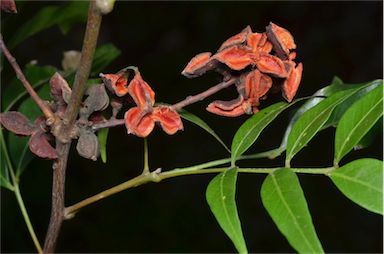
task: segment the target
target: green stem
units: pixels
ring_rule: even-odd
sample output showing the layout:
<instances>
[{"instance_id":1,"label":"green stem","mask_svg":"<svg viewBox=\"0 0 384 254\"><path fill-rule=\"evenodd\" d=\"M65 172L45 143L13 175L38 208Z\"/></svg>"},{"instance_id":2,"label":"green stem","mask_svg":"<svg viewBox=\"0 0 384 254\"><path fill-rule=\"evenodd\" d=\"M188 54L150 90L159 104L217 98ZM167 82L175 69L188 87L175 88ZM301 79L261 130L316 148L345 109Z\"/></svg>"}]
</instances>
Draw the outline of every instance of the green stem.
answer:
<instances>
[{"instance_id":1,"label":"green stem","mask_svg":"<svg viewBox=\"0 0 384 254\"><path fill-rule=\"evenodd\" d=\"M143 174L147 174L151 171L149 171L148 149L148 143L147 138L144 138L144 163Z\"/></svg>"},{"instance_id":2,"label":"green stem","mask_svg":"<svg viewBox=\"0 0 384 254\"><path fill-rule=\"evenodd\" d=\"M202 168L202 165L209 165L218 164L219 161L225 163L230 162L230 157L229 159L225 159L206 163L190 167L184 168L175 169L161 173L159 170L152 172L148 174L142 174L121 184L120 184L88 198L73 205L65 208L65 218L69 219L73 217L76 212L80 209L84 207L107 197L120 192L127 189L141 185L151 182L158 182L165 179L177 177L181 176L203 174L219 173L224 171L228 169L228 167L212 168ZM328 175L335 167L329 167L327 168L291 168L291 170L297 173L318 174L323 174ZM284 169L286 167L277 167L275 168L238 168L238 171L242 173L270 173L276 170L280 169Z\"/></svg>"},{"instance_id":3,"label":"green stem","mask_svg":"<svg viewBox=\"0 0 384 254\"><path fill-rule=\"evenodd\" d=\"M38 239L36 235L33 227L29 217L28 213L26 209L20 192L19 186L16 182L16 184L14 184L14 192L21 211L25 222L31 237L38 252L39 253L43 253L43 251Z\"/></svg>"},{"instance_id":4,"label":"green stem","mask_svg":"<svg viewBox=\"0 0 384 254\"><path fill-rule=\"evenodd\" d=\"M11 161L8 152L5 142L3 134L1 128L0 130L0 138L4 154L5 159L7 163L8 170L11 176L12 180L12 189L11 189L14 193L19 206L26 225L28 229L30 235L38 252L39 253L43 253L42 248L36 235L28 214L28 213L24 204L19 187L19 180L17 176L15 175Z\"/></svg>"}]
</instances>

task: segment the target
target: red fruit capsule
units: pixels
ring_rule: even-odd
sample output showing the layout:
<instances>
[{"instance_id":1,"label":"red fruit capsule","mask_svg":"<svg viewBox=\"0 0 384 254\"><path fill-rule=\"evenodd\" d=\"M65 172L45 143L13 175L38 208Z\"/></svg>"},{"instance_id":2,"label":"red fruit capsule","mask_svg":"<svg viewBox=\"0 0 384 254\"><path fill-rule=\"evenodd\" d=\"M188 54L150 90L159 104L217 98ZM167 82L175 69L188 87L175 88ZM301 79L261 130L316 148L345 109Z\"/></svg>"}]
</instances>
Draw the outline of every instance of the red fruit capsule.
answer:
<instances>
[{"instance_id":1,"label":"red fruit capsule","mask_svg":"<svg viewBox=\"0 0 384 254\"><path fill-rule=\"evenodd\" d=\"M206 72L207 71L213 68L215 64L213 63L215 62L210 59L212 53L208 52L204 52L199 54L192 58L182 72L182 75L187 76L185 77L191 78L200 76Z\"/></svg>"},{"instance_id":2,"label":"red fruit capsule","mask_svg":"<svg viewBox=\"0 0 384 254\"><path fill-rule=\"evenodd\" d=\"M174 110L169 107L165 106L159 106L155 108L152 114L152 118L156 121L159 122L162 128L167 134L171 135L175 134L178 130L183 130L183 124L181 120L180 115Z\"/></svg>"},{"instance_id":3,"label":"red fruit capsule","mask_svg":"<svg viewBox=\"0 0 384 254\"><path fill-rule=\"evenodd\" d=\"M239 45L245 42L246 41L249 34L252 33L250 26L248 26L239 33L231 37L224 42L220 47L218 51L220 51L226 48L230 47L234 45Z\"/></svg>"},{"instance_id":4,"label":"red fruit capsule","mask_svg":"<svg viewBox=\"0 0 384 254\"><path fill-rule=\"evenodd\" d=\"M302 75L303 68L302 63L299 63L296 68L292 69L288 77L284 82L283 86L282 87L283 97L289 102L291 102L296 93L300 83Z\"/></svg>"},{"instance_id":5,"label":"red fruit capsule","mask_svg":"<svg viewBox=\"0 0 384 254\"><path fill-rule=\"evenodd\" d=\"M243 108L242 105L242 104L230 110L228 110L222 109L220 105L218 105L214 102L212 103L211 103L207 106L206 110L214 114L222 116L231 117L235 117L243 115L245 113Z\"/></svg>"},{"instance_id":6,"label":"red fruit capsule","mask_svg":"<svg viewBox=\"0 0 384 254\"><path fill-rule=\"evenodd\" d=\"M245 82L245 86L247 98L258 99L266 94L272 86L272 79L267 75L263 74L258 70L256 69L248 74L246 77Z\"/></svg>"},{"instance_id":7,"label":"red fruit capsule","mask_svg":"<svg viewBox=\"0 0 384 254\"><path fill-rule=\"evenodd\" d=\"M142 109L146 109L150 108L154 105L155 99L155 94L154 92L148 84L142 78L139 72L137 72L134 77L131 81L128 87L128 91L138 106L138 107Z\"/></svg>"},{"instance_id":8,"label":"red fruit capsule","mask_svg":"<svg viewBox=\"0 0 384 254\"><path fill-rule=\"evenodd\" d=\"M100 76L102 79L105 85L111 92L116 94L117 96L121 97L127 94L128 93L127 82L128 82L126 77L125 74L100 74Z\"/></svg>"},{"instance_id":9,"label":"red fruit capsule","mask_svg":"<svg viewBox=\"0 0 384 254\"><path fill-rule=\"evenodd\" d=\"M245 46L239 46L235 45L225 49L215 54L212 58L217 60L225 64L230 68L234 70L241 70L243 69L252 63L251 55L250 54L252 53L251 49Z\"/></svg>"},{"instance_id":10,"label":"red fruit capsule","mask_svg":"<svg viewBox=\"0 0 384 254\"><path fill-rule=\"evenodd\" d=\"M271 22L270 23L266 28L266 30L268 38L272 43L277 55L281 58L284 59L289 55L289 51L296 48L296 45L292 36L289 31Z\"/></svg>"},{"instance_id":11,"label":"red fruit capsule","mask_svg":"<svg viewBox=\"0 0 384 254\"><path fill-rule=\"evenodd\" d=\"M276 77L283 78L287 77L287 72L284 64L282 60L275 56L261 52L254 59L254 63L255 63L257 67L261 72L270 74Z\"/></svg>"},{"instance_id":12,"label":"red fruit capsule","mask_svg":"<svg viewBox=\"0 0 384 254\"><path fill-rule=\"evenodd\" d=\"M147 137L152 131L154 127L154 121L151 116L150 114L144 114L143 116L143 112L140 108L136 107L133 107L125 113L125 123L127 130L128 134L133 134L139 137Z\"/></svg>"}]
</instances>

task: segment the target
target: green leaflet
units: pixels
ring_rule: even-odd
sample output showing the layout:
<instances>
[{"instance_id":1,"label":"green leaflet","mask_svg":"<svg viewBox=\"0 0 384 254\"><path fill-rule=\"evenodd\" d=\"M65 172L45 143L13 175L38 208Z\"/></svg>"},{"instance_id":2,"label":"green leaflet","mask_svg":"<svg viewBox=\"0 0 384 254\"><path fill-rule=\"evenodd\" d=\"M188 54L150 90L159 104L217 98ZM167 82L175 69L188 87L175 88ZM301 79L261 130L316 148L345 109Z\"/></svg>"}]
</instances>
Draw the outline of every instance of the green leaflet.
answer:
<instances>
[{"instance_id":1,"label":"green leaflet","mask_svg":"<svg viewBox=\"0 0 384 254\"><path fill-rule=\"evenodd\" d=\"M376 159L365 158L363 159L355 160L331 172L330 177L333 182L344 195L354 202L368 210L376 213L383 214L383 162Z\"/></svg>"},{"instance_id":2,"label":"green leaflet","mask_svg":"<svg viewBox=\"0 0 384 254\"><path fill-rule=\"evenodd\" d=\"M287 239L293 248L300 253L322 253L324 252L316 233L306 201L297 176L297 175L288 168L275 171L267 176L262 185L261 192L261 196L263 204L278 228Z\"/></svg>"},{"instance_id":3,"label":"green leaflet","mask_svg":"<svg viewBox=\"0 0 384 254\"><path fill-rule=\"evenodd\" d=\"M105 163L107 162L107 156L106 149L107 141L109 130L108 128L105 128L98 131L98 138L100 153L101 158L104 164Z\"/></svg>"},{"instance_id":4,"label":"green leaflet","mask_svg":"<svg viewBox=\"0 0 384 254\"><path fill-rule=\"evenodd\" d=\"M368 132L383 114L383 108L382 104L383 100L383 95L382 93L383 85L377 87L352 105L345 113L341 119L336 130L335 145L335 151L334 160L335 164L338 164L342 157L346 155Z\"/></svg>"},{"instance_id":5,"label":"green leaflet","mask_svg":"<svg viewBox=\"0 0 384 254\"><path fill-rule=\"evenodd\" d=\"M262 110L255 114L242 124L236 133L233 139L231 148L232 154L232 165L235 163L236 159L244 153L256 140L264 128L276 118L282 111L294 103L289 104L284 102L279 102L268 107Z\"/></svg>"},{"instance_id":6,"label":"green leaflet","mask_svg":"<svg viewBox=\"0 0 384 254\"><path fill-rule=\"evenodd\" d=\"M225 171L216 176L209 184L206 191L206 198L212 212L223 230L228 236L232 241L239 253L247 253L247 249L242 232L241 225L238 215L235 200L236 185L237 175L237 168L233 168Z\"/></svg>"},{"instance_id":7,"label":"green leaflet","mask_svg":"<svg viewBox=\"0 0 384 254\"><path fill-rule=\"evenodd\" d=\"M361 88L359 88L344 90L346 91L340 91L325 99L307 111L297 120L293 126L288 138L287 144L286 161L286 166L289 167L291 159L309 142L322 127L326 122L332 113L335 107L357 91Z\"/></svg>"}]
</instances>

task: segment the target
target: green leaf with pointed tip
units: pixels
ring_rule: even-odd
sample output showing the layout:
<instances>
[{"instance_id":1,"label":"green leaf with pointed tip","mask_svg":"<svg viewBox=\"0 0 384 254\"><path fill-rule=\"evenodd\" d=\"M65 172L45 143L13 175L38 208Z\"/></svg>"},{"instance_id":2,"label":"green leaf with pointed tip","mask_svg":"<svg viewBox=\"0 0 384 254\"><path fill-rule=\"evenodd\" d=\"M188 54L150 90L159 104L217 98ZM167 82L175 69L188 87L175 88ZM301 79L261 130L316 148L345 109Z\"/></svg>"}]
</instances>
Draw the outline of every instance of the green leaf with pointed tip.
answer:
<instances>
[{"instance_id":1,"label":"green leaf with pointed tip","mask_svg":"<svg viewBox=\"0 0 384 254\"><path fill-rule=\"evenodd\" d=\"M367 83L355 84L344 84L338 77L334 77L334 78L330 85L323 88L314 93L313 96L319 96L310 99L303 104L296 112L291 119L284 134L281 144L279 148L280 150L284 151L286 148L288 137L291 131L293 126L300 117L307 111L322 101L327 97L329 97L337 92L346 90L351 89L355 89L366 87L355 94L341 103L336 107L327 121L321 129L324 129L337 124L341 116L350 105L360 97L364 94L378 85L378 80Z\"/></svg>"},{"instance_id":2,"label":"green leaf with pointed tip","mask_svg":"<svg viewBox=\"0 0 384 254\"><path fill-rule=\"evenodd\" d=\"M39 66L31 64L27 64L23 70L25 76L32 86L35 89L43 85L48 83L51 76L58 70L52 66ZM8 111L22 98L27 94L27 92L22 83L15 77L6 87L4 92L2 95L2 107L4 111Z\"/></svg>"},{"instance_id":3,"label":"green leaf with pointed tip","mask_svg":"<svg viewBox=\"0 0 384 254\"><path fill-rule=\"evenodd\" d=\"M347 197L354 202L368 210L376 213L383 214L383 162L376 159L365 158L350 162L342 167L335 170L330 173L330 177L339 190Z\"/></svg>"},{"instance_id":4,"label":"green leaf with pointed tip","mask_svg":"<svg viewBox=\"0 0 384 254\"><path fill-rule=\"evenodd\" d=\"M288 241L293 248L300 253L322 253L324 252L315 230L304 194L301 188L297 175L288 168L275 171L268 175L262 185L261 192L262 203L278 228Z\"/></svg>"},{"instance_id":5,"label":"green leaf with pointed tip","mask_svg":"<svg viewBox=\"0 0 384 254\"><path fill-rule=\"evenodd\" d=\"M107 156L106 149L107 141L109 130L108 128L105 128L98 131L98 137L100 153L101 158L104 164L105 163L107 162Z\"/></svg>"},{"instance_id":6,"label":"green leaf with pointed tip","mask_svg":"<svg viewBox=\"0 0 384 254\"><path fill-rule=\"evenodd\" d=\"M214 130L209 127L202 119L195 115L187 111L182 109L183 110L179 110L178 112L182 118L195 124L203 129L214 137L228 152L230 152L229 148L228 148L218 135L214 132Z\"/></svg>"},{"instance_id":7,"label":"green leaf with pointed tip","mask_svg":"<svg viewBox=\"0 0 384 254\"><path fill-rule=\"evenodd\" d=\"M29 37L34 35L40 32L53 26L58 25L61 29L63 33L68 32L72 25L78 22L85 22L87 17L88 3L80 1L75 1L68 3L65 7L59 6L48 6L43 8L39 11L22 26L16 31L11 39L8 44L10 49L14 47Z\"/></svg>"},{"instance_id":8,"label":"green leaf with pointed tip","mask_svg":"<svg viewBox=\"0 0 384 254\"><path fill-rule=\"evenodd\" d=\"M354 147L354 150L358 150L366 148L370 146L378 138L381 133L383 133L383 117L381 117L375 124Z\"/></svg>"},{"instance_id":9,"label":"green leaf with pointed tip","mask_svg":"<svg viewBox=\"0 0 384 254\"><path fill-rule=\"evenodd\" d=\"M93 60L91 72L91 76L93 76L97 75L101 72L114 60L121 54L121 51L112 44L108 43L101 46L96 49Z\"/></svg>"},{"instance_id":10,"label":"green leaf with pointed tip","mask_svg":"<svg viewBox=\"0 0 384 254\"><path fill-rule=\"evenodd\" d=\"M206 191L206 198L212 212L216 218L219 224L223 230L232 241L236 248L239 253L247 253L247 250L244 238L242 233L241 224L239 219L236 205L235 198L237 175L237 169L233 168L225 171L216 176L209 184Z\"/></svg>"},{"instance_id":11,"label":"green leaf with pointed tip","mask_svg":"<svg viewBox=\"0 0 384 254\"><path fill-rule=\"evenodd\" d=\"M353 104L372 90L378 86L382 85L384 81L380 80L375 80L375 81L359 84L347 85L343 85L353 88L363 87L357 92L349 97L337 106L333 111L330 117L326 123L324 124L323 129L332 126L336 127L338 124L341 118L344 114Z\"/></svg>"},{"instance_id":12,"label":"green leaf with pointed tip","mask_svg":"<svg viewBox=\"0 0 384 254\"><path fill-rule=\"evenodd\" d=\"M285 109L294 103L289 104L284 102L279 102L268 107L260 111L255 114L242 124L236 133L233 139L231 148L232 154L231 158L232 164L236 161L238 157L242 155L256 140L264 128L270 123Z\"/></svg>"},{"instance_id":13,"label":"green leaf with pointed tip","mask_svg":"<svg viewBox=\"0 0 384 254\"><path fill-rule=\"evenodd\" d=\"M314 137L317 132L321 130L322 126L326 123L332 112L337 105L356 92L359 89L349 89L344 91L340 91L325 99L304 113L296 122L293 126L288 138L287 144L286 161L286 165L289 166L292 158Z\"/></svg>"},{"instance_id":14,"label":"green leaf with pointed tip","mask_svg":"<svg viewBox=\"0 0 384 254\"><path fill-rule=\"evenodd\" d=\"M358 143L383 114L383 85L377 87L352 105L345 113L341 119L336 130L335 145L335 150L334 161L336 164Z\"/></svg>"}]
</instances>

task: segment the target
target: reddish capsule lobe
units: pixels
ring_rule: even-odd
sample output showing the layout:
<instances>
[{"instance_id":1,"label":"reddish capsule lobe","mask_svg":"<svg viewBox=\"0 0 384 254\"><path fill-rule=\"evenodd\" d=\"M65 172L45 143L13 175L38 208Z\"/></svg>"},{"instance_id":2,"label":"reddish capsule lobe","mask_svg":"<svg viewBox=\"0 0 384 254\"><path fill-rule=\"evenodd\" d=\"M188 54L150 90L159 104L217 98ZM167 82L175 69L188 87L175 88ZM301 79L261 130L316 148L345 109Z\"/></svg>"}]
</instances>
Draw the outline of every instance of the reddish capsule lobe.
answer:
<instances>
[{"instance_id":1,"label":"reddish capsule lobe","mask_svg":"<svg viewBox=\"0 0 384 254\"><path fill-rule=\"evenodd\" d=\"M179 114L174 110L169 107L165 106L159 106L155 108L154 109L152 116L155 121L159 122L162 128L167 134L171 135L175 134L178 130L183 130L183 125Z\"/></svg>"},{"instance_id":2,"label":"reddish capsule lobe","mask_svg":"<svg viewBox=\"0 0 384 254\"><path fill-rule=\"evenodd\" d=\"M292 69L289 76L288 77L284 82L282 89L283 95L285 99L289 102L291 102L295 95L299 86L301 79L302 75L303 67L302 63L299 63L296 68Z\"/></svg>"},{"instance_id":3,"label":"reddish capsule lobe","mask_svg":"<svg viewBox=\"0 0 384 254\"><path fill-rule=\"evenodd\" d=\"M243 69L252 63L251 54L252 53L251 49L245 46L239 46L235 45L225 49L215 54L212 58L217 60L225 64L230 68L233 70L241 70Z\"/></svg>"},{"instance_id":4,"label":"reddish capsule lobe","mask_svg":"<svg viewBox=\"0 0 384 254\"><path fill-rule=\"evenodd\" d=\"M245 42L246 41L249 34L253 32L252 31L249 25L245 28L239 33L231 37L224 42L220 47L218 51L220 51L226 48L230 47L234 45L239 45Z\"/></svg>"},{"instance_id":5,"label":"reddish capsule lobe","mask_svg":"<svg viewBox=\"0 0 384 254\"><path fill-rule=\"evenodd\" d=\"M192 58L182 72L182 75L187 76L185 77L191 78L200 76L210 69L211 68L207 65L212 62L210 58L212 53L208 52L204 52L199 54Z\"/></svg>"},{"instance_id":6,"label":"reddish capsule lobe","mask_svg":"<svg viewBox=\"0 0 384 254\"><path fill-rule=\"evenodd\" d=\"M128 82L126 76L123 74L100 74L101 79L102 78L105 85L111 92L116 94L117 96L121 97L127 94L128 93L127 82Z\"/></svg>"},{"instance_id":7,"label":"reddish capsule lobe","mask_svg":"<svg viewBox=\"0 0 384 254\"><path fill-rule=\"evenodd\" d=\"M138 107L142 109L146 109L151 107L154 105L155 99L155 94L154 92L148 84L148 83L143 80L139 72L137 72L134 77L131 81L128 87L128 91L130 95L131 95Z\"/></svg>"},{"instance_id":8,"label":"reddish capsule lobe","mask_svg":"<svg viewBox=\"0 0 384 254\"><path fill-rule=\"evenodd\" d=\"M265 73L270 74L276 77L283 78L287 77L287 72L284 64L282 60L275 56L262 52L261 53L257 55L254 59L254 61L257 67L261 72Z\"/></svg>"},{"instance_id":9,"label":"reddish capsule lobe","mask_svg":"<svg viewBox=\"0 0 384 254\"><path fill-rule=\"evenodd\" d=\"M140 108L136 107L133 107L125 113L125 123L128 133L129 134L133 134L139 137L147 137L152 131L154 127L154 120L152 119L150 114L144 114L143 116L143 112Z\"/></svg>"}]
</instances>

